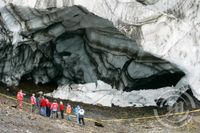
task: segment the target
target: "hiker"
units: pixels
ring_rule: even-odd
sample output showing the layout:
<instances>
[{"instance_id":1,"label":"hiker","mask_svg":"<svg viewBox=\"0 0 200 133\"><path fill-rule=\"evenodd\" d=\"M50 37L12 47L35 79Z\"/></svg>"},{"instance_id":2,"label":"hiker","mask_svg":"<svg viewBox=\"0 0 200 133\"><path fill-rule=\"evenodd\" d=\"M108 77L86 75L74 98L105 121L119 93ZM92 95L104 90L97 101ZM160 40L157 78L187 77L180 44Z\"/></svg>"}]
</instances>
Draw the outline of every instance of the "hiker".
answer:
<instances>
[{"instance_id":1,"label":"hiker","mask_svg":"<svg viewBox=\"0 0 200 133\"><path fill-rule=\"evenodd\" d=\"M42 98L43 92L41 91L37 93L38 95L37 99L36 97L37 106L39 109L40 111L40 102Z\"/></svg>"},{"instance_id":2,"label":"hiker","mask_svg":"<svg viewBox=\"0 0 200 133\"><path fill-rule=\"evenodd\" d=\"M79 124L84 125L85 125L84 120L84 114L85 112L83 108L81 107L79 111L78 110L79 118ZM81 123L81 121L82 121L82 122Z\"/></svg>"},{"instance_id":3,"label":"hiker","mask_svg":"<svg viewBox=\"0 0 200 133\"><path fill-rule=\"evenodd\" d=\"M54 119L57 117L58 105L57 101L55 99L54 101L51 105L51 109L50 107L51 111L51 117Z\"/></svg>"},{"instance_id":4,"label":"hiker","mask_svg":"<svg viewBox=\"0 0 200 133\"><path fill-rule=\"evenodd\" d=\"M80 109L80 106L78 105L73 109L75 110L73 110L75 115L76 115L77 124L81 124L79 122L79 113L78 113Z\"/></svg>"},{"instance_id":5,"label":"hiker","mask_svg":"<svg viewBox=\"0 0 200 133\"><path fill-rule=\"evenodd\" d=\"M60 101L60 103L59 108L60 106L61 119L64 119L64 106L62 101Z\"/></svg>"},{"instance_id":6,"label":"hiker","mask_svg":"<svg viewBox=\"0 0 200 133\"><path fill-rule=\"evenodd\" d=\"M36 99L36 103L38 108L40 108L40 102L42 98L42 96L40 94Z\"/></svg>"},{"instance_id":7,"label":"hiker","mask_svg":"<svg viewBox=\"0 0 200 133\"><path fill-rule=\"evenodd\" d=\"M71 115L70 117L72 109L72 108L70 104L68 102L66 110L67 116L67 120L70 121L71 121Z\"/></svg>"},{"instance_id":8,"label":"hiker","mask_svg":"<svg viewBox=\"0 0 200 133\"><path fill-rule=\"evenodd\" d=\"M42 116L46 116L46 100L43 95L42 98L40 102L40 113Z\"/></svg>"},{"instance_id":9,"label":"hiker","mask_svg":"<svg viewBox=\"0 0 200 133\"><path fill-rule=\"evenodd\" d=\"M36 103L39 113L40 114L41 114L40 109L41 111L40 106L40 102L42 98L42 96L40 94L36 99Z\"/></svg>"},{"instance_id":10,"label":"hiker","mask_svg":"<svg viewBox=\"0 0 200 133\"><path fill-rule=\"evenodd\" d=\"M35 94L33 93L30 99L31 103L31 111L34 112L35 112L36 106L36 101Z\"/></svg>"},{"instance_id":11,"label":"hiker","mask_svg":"<svg viewBox=\"0 0 200 133\"><path fill-rule=\"evenodd\" d=\"M49 101L46 97L46 116L49 117L50 117L51 112L50 108L51 106L51 102L49 102Z\"/></svg>"},{"instance_id":12,"label":"hiker","mask_svg":"<svg viewBox=\"0 0 200 133\"><path fill-rule=\"evenodd\" d=\"M17 99L19 103L19 108L22 109L22 106L24 98L25 92L24 94L21 88L17 94Z\"/></svg>"}]
</instances>

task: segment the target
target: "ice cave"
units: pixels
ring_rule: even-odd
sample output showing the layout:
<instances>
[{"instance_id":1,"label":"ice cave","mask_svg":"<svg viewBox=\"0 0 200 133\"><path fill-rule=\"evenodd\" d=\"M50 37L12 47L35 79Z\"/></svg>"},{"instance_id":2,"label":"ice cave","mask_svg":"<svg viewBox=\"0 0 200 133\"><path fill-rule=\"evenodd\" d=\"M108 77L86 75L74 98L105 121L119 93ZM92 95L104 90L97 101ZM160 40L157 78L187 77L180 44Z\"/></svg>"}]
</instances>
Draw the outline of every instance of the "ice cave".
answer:
<instances>
[{"instance_id":1,"label":"ice cave","mask_svg":"<svg viewBox=\"0 0 200 133\"><path fill-rule=\"evenodd\" d=\"M190 88L194 96L200 101L200 13L200 0L175 0L171 1L167 0L0 0L0 82L9 86L18 85L22 77L32 81L37 84L39 83L43 84L51 82L55 82L58 86L57 90L51 93L45 94L48 96L82 102L90 104L100 104L104 106L110 106L114 105L123 107L130 106L156 106L155 99L166 96L167 92L171 91L180 95ZM178 99L170 99L169 103Z\"/></svg>"}]
</instances>

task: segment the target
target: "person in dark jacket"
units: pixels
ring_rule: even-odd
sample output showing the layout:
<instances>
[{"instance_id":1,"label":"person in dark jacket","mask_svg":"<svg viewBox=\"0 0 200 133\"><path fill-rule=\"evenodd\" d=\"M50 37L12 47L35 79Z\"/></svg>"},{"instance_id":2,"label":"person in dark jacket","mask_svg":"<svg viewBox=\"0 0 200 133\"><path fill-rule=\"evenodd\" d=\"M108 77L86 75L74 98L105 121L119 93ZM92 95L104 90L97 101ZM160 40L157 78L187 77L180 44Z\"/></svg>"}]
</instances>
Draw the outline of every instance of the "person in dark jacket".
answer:
<instances>
[{"instance_id":1,"label":"person in dark jacket","mask_svg":"<svg viewBox=\"0 0 200 133\"><path fill-rule=\"evenodd\" d=\"M85 125L84 118L85 111L84 111L83 107L80 107L80 110L78 111L79 115L79 124L84 125Z\"/></svg>"},{"instance_id":2,"label":"person in dark jacket","mask_svg":"<svg viewBox=\"0 0 200 133\"><path fill-rule=\"evenodd\" d=\"M59 106L60 108L61 118L64 119L64 106L62 101L60 101L60 105Z\"/></svg>"},{"instance_id":3,"label":"person in dark jacket","mask_svg":"<svg viewBox=\"0 0 200 133\"><path fill-rule=\"evenodd\" d=\"M39 111L40 116L41 115L40 102L42 98L42 96L40 94L36 99L36 104Z\"/></svg>"}]
</instances>

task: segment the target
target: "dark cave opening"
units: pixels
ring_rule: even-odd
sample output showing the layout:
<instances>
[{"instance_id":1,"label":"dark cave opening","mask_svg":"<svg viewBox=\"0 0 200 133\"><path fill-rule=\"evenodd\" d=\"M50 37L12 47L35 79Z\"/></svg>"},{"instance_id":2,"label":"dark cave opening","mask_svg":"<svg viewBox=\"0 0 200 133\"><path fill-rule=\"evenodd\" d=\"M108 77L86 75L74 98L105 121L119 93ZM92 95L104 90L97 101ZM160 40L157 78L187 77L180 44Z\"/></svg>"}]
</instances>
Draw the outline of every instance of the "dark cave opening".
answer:
<instances>
[{"instance_id":1,"label":"dark cave opening","mask_svg":"<svg viewBox=\"0 0 200 133\"><path fill-rule=\"evenodd\" d=\"M153 75L146 78L135 79L132 83L132 84L127 87L125 87L123 91L129 92L134 90L149 89L156 89L169 86L175 86L179 81L185 74L185 73L179 70L172 72L168 70L165 70ZM51 92L56 89L58 88L57 80L52 80L49 82L44 84L40 83L36 84L32 79L28 78L28 75L24 75L21 79L18 86L16 87L27 91L31 92L29 93L35 92L42 91L46 93ZM75 83L74 81L69 82L71 83ZM77 83L75 84L79 84L79 82L75 82Z\"/></svg>"},{"instance_id":2,"label":"dark cave opening","mask_svg":"<svg viewBox=\"0 0 200 133\"><path fill-rule=\"evenodd\" d=\"M35 93L41 91L47 93L51 92L57 89L58 85L55 81L51 81L47 83L44 84L40 83L36 84L33 80L27 79L26 75L22 77L20 81L18 86L16 86L16 88L21 89L22 89L27 92L31 94L31 93Z\"/></svg>"},{"instance_id":3,"label":"dark cave opening","mask_svg":"<svg viewBox=\"0 0 200 133\"><path fill-rule=\"evenodd\" d=\"M125 91L129 92L133 90L148 89L156 89L169 86L175 86L178 82L185 74L184 72L180 71L173 72L173 73L169 71L162 71L157 74L150 76L151 77L136 79L131 85L131 87L125 87L124 90Z\"/></svg>"}]
</instances>

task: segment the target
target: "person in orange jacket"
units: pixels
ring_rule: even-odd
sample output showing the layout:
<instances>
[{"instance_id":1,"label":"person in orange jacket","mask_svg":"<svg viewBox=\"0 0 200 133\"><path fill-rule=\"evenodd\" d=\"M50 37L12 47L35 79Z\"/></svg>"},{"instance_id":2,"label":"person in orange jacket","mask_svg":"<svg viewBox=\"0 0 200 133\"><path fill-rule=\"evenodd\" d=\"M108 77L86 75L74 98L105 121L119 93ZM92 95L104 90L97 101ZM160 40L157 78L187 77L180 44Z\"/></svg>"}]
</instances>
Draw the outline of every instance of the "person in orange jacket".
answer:
<instances>
[{"instance_id":1,"label":"person in orange jacket","mask_svg":"<svg viewBox=\"0 0 200 133\"><path fill-rule=\"evenodd\" d=\"M19 108L22 109L22 106L24 98L25 92L24 94L21 88L17 94L17 99L19 103Z\"/></svg>"},{"instance_id":2,"label":"person in orange jacket","mask_svg":"<svg viewBox=\"0 0 200 133\"><path fill-rule=\"evenodd\" d=\"M36 100L34 92L30 98L31 104L31 111L34 112L35 112L36 104Z\"/></svg>"},{"instance_id":3,"label":"person in orange jacket","mask_svg":"<svg viewBox=\"0 0 200 133\"><path fill-rule=\"evenodd\" d=\"M72 110L72 108L70 104L68 102L66 110L67 116L67 120L70 121L71 121L71 115L70 117Z\"/></svg>"}]
</instances>

